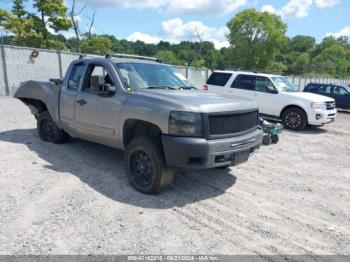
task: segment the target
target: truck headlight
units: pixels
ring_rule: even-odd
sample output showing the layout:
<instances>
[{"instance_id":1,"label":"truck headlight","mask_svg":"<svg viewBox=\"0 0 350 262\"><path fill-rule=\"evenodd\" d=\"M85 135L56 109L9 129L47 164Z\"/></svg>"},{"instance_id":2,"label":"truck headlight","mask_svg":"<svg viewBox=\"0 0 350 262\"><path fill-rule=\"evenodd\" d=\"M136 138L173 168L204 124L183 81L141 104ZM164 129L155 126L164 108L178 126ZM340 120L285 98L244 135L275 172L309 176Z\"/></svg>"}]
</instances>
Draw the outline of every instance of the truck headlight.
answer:
<instances>
[{"instance_id":1,"label":"truck headlight","mask_svg":"<svg viewBox=\"0 0 350 262\"><path fill-rule=\"evenodd\" d=\"M202 137L203 135L203 130L202 115L199 113L187 112L175 111L171 111L169 117L169 134L174 135L183 136Z\"/></svg>"},{"instance_id":2,"label":"truck headlight","mask_svg":"<svg viewBox=\"0 0 350 262\"><path fill-rule=\"evenodd\" d=\"M326 103L320 102L322 103L318 102L318 103L313 102L312 104L311 102L311 108L315 109L319 109L326 110L327 108Z\"/></svg>"}]
</instances>

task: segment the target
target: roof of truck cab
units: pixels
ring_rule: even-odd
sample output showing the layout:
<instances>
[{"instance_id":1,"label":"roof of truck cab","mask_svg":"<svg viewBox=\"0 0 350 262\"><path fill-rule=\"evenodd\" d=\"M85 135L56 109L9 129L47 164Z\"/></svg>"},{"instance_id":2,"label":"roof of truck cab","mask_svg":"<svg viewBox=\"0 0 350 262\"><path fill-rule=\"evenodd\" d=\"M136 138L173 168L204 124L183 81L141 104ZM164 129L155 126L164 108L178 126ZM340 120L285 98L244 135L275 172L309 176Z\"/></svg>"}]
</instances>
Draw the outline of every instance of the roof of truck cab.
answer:
<instances>
[{"instance_id":1,"label":"roof of truck cab","mask_svg":"<svg viewBox=\"0 0 350 262\"><path fill-rule=\"evenodd\" d=\"M246 71L238 71L222 70L215 70L214 73L225 73L238 74L242 74L258 76L273 77L281 77L281 75L271 74L262 73L258 73Z\"/></svg>"},{"instance_id":2,"label":"roof of truck cab","mask_svg":"<svg viewBox=\"0 0 350 262\"><path fill-rule=\"evenodd\" d=\"M159 62L155 61L148 60L144 59L124 58L84 58L81 60L90 61L109 61L113 63L136 63L153 64L160 64Z\"/></svg>"}]
</instances>

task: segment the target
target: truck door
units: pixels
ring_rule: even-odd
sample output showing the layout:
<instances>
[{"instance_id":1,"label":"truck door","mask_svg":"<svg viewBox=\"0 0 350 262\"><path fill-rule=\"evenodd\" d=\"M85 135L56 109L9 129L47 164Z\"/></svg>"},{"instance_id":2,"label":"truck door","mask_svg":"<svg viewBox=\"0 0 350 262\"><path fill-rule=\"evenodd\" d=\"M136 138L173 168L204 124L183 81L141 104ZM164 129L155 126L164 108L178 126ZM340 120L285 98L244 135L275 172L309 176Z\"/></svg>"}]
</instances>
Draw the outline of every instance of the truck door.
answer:
<instances>
[{"instance_id":1,"label":"truck door","mask_svg":"<svg viewBox=\"0 0 350 262\"><path fill-rule=\"evenodd\" d=\"M75 102L75 119L78 136L85 139L99 143L118 147L119 124L120 113L122 105L125 100L118 92L108 95L101 94L101 90L98 90L98 86L90 79L95 78L103 79L104 83L109 85L116 86L115 79L112 78L111 69L104 65L98 62L94 63L89 63L80 92L77 94Z\"/></svg>"},{"instance_id":2,"label":"truck door","mask_svg":"<svg viewBox=\"0 0 350 262\"><path fill-rule=\"evenodd\" d=\"M75 134L75 100L81 86L83 79L85 71L85 65L82 61L74 64L73 63L67 72L69 77L65 79L62 85L60 96L60 107L59 105L61 123L64 129L68 132L73 135Z\"/></svg>"}]
</instances>

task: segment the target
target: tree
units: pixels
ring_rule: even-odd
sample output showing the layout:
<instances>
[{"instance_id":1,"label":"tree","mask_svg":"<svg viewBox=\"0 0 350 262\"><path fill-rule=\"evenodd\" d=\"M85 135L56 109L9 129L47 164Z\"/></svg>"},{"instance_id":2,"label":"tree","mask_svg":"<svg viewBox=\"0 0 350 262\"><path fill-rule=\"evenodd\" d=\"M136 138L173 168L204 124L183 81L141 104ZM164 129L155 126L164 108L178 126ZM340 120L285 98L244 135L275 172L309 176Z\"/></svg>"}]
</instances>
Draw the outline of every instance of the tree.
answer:
<instances>
[{"instance_id":1,"label":"tree","mask_svg":"<svg viewBox=\"0 0 350 262\"><path fill-rule=\"evenodd\" d=\"M19 19L26 15L27 13L24 8L23 0L13 0L13 6L11 10L12 14L16 16Z\"/></svg>"},{"instance_id":2,"label":"tree","mask_svg":"<svg viewBox=\"0 0 350 262\"><path fill-rule=\"evenodd\" d=\"M283 22L279 16L266 12L260 12L253 9L246 9L237 14L237 15L226 24L229 29L229 33L228 38L233 49L234 56L230 59L235 59L242 69L255 70L264 70L273 62L275 57L286 42L285 32L286 34L287 25Z\"/></svg>"},{"instance_id":3,"label":"tree","mask_svg":"<svg viewBox=\"0 0 350 262\"><path fill-rule=\"evenodd\" d=\"M291 47L293 51L300 52L306 52L314 49L316 41L315 38L308 36L301 35L297 35L291 39Z\"/></svg>"},{"instance_id":4,"label":"tree","mask_svg":"<svg viewBox=\"0 0 350 262\"><path fill-rule=\"evenodd\" d=\"M111 54L113 45L111 40L108 37L104 36L97 36L86 40L83 40L81 44L81 50L83 53L101 55Z\"/></svg>"},{"instance_id":5,"label":"tree","mask_svg":"<svg viewBox=\"0 0 350 262\"><path fill-rule=\"evenodd\" d=\"M313 71L319 74L325 73L334 76L347 76L350 66L350 51L345 48L340 44L335 44L323 50L313 61L314 70Z\"/></svg>"},{"instance_id":6,"label":"tree","mask_svg":"<svg viewBox=\"0 0 350 262\"><path fill-rule=\"evenodd\" d=\"M63 30L67 30L72 27L72 23L67 16L67 8L62 0L34 0L34 6L39 14L38 18L39 18L40 22L39 26L39 30L45 40L48 41L49 33L48 29L52 29L56 32Z\"/></svg>"},{"instance_id":7,"label":"tree","mask_svg":"<svg viewBox=\"0 0 350 262\"><path fill-rule=\"evenodd\" d=\"M168 64L177 65L184 65L184 61L181 61L177 59L175 54L172 51L168 50L162 50L157 53L156 57L162 61Z\"/></svg>"}]
</instances>

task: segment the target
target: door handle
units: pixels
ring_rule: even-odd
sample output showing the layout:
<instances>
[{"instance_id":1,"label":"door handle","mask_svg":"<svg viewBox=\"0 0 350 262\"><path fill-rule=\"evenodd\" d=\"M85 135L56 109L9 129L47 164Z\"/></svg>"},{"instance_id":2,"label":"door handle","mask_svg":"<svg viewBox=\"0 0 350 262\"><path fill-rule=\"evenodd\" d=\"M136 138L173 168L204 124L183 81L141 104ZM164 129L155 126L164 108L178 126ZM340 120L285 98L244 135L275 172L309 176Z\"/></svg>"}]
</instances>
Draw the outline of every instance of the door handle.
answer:
<instances>
[{"instance_id":1,"label":"door handle","mask_svg":"<svg viewBox=\"0 0 350 262\"><path fill-rule=\"evenodd\" d=\"M88 103L83 99L75 101L82 106L83 106Z\"/></svg>"}]
</instances>

